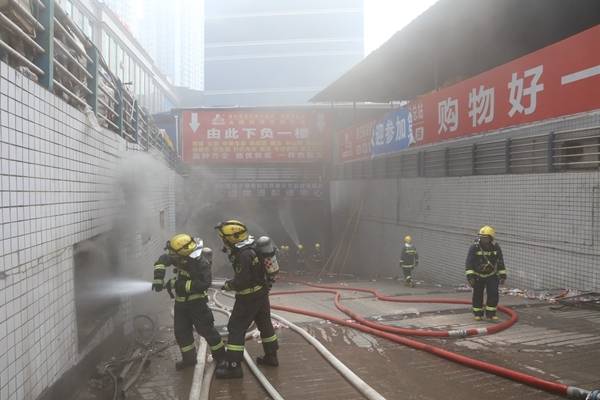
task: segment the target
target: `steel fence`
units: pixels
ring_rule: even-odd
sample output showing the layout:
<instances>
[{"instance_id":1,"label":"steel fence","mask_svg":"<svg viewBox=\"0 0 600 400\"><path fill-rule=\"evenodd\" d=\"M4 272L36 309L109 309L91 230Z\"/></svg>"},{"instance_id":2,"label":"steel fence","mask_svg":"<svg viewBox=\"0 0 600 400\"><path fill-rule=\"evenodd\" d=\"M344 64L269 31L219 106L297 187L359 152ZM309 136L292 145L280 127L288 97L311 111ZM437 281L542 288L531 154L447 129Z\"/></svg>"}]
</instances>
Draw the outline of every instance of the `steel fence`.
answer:
<instances>
[{"instance_id":1,"label":"steel fence","mask_svg":"<svg viewBox=\"0 0 600 400\"><path fill-rule=\"evenodd\" d=\"M97 48L76 25L65 11L53 0L39 0L31 1L9 0L0 5L0 54L7 63L29 78L37 82L74 107L82 110L91 109L96 116L99 125L114 132L122 137L128 142L137 144L146 151L153 149L160 151L168 162L178 170L184 169L175 150L170 147L164 137L164 133L155 125L149 113L138 104L129 85L122 82L113 74Z\"/></svg>"},{"instance_id":2,"label":"steel fence","mask_svg":"<svg viewBox=\"0 0 600 400\"><path fill-rule=\"evenodd\" d=\"M333 170L333 178L337 180L405 177L431 177L512 174L545 173L569 171L581 171L600 170L600 126L586 128L558 131L515 138L509 138L459 146L450 144L445 147L419 151L410 150L386 157L337 164Z\"/></svg>"}]
</instances>

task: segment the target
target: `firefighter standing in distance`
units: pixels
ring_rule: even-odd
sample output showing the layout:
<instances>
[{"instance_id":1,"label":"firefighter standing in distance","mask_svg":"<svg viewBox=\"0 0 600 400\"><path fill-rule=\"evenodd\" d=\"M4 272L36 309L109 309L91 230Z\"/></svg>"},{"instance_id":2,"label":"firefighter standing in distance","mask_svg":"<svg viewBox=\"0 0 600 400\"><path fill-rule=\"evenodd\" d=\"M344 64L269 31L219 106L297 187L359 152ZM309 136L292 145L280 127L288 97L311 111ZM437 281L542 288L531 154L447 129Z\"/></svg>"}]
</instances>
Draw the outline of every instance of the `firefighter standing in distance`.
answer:
<instances>
[{"instance_id":1,"label":"firefighter standing in distance","mask_svg":"<svg viewBox=\"0 0 600 400\"><path fill-rule=\"evenodd\" d=\"M413 278L413 273L419 262L418 258L418 254L416 248L412 243L412 237L408 235L404 237L404 245L402 249L401 256L400 265L402 268L406 286L414 287L415 285Z\"/></svg>"},{"instance_id":2,"label":"firefighter standing in distance","mask_svg":"<svg viewBox=\"0 0 600 400\"><path fill-rule=\"evenodd\" d=\"M321 266L322 262L322 258L321 247L320 243L315 243L313 252L312 257L312 262L314 267L319 271L320 271Z\"/></svg>"},{"instance_id":3,"label":"firefighter standing in distance","mask_svg":"<svg viewBox=\"0 0 600 400\"><path fill-rule=\"evenodd\" d=\"M174 334L182 354L182 361L176 362L176 369L180 370L196 364L196 350L194 342L193 327L208 342L214 359L217 361L225 359L225 347L219 333L214 327L214 317L207 304L207 290L211 284L212 250L207 247L203 247L203 242L199 239L195 239L187 234L177 234L168 241L165 248L168 252L160 256L154 265L154 280L152 286L153 291L159 292L166 288L170 296L175 299L174 314ZM166 267L174 265L177 276L164 283Z\"/></svg>"},{"instance_id":4,"label":"firefighter standing in distance","mask_svg":"<svg viewBox=\"0 0 600 400\"><path fill-rule=\"evenodd\" d=\"M278 261L280 265L281 268L288 268L289 266L289 246L285 244L282 244L280 248L278 254Z\"/></svg>"},{"instance_id":5,"label":"firefighter standing in distance","mask_svg":"<svg viewBox=\"0 0 600 400\"><path fill-rule=\"evenodd\" d=\"M304 247L301 243L297 245L295 264L296 264L296 274L299 275L304 275L306 271L306 256L305 252Z\"/></svg>"},{"instance_id":6,"label":"firefighter standing in distance","mask_svg":"<svg viewBox=\"0 0 600 400\"><path fill-rule=\"evenodd\" d=\"M479 234L474 243L470 246L466 262L466 275L469 285L473 288L472 307L475 320L480 321L484 315L490 320L497 321L496 309L499 301L499 285L505 282L507 275L502 253L500 246L494 241L495 237L495 230L490 226L484 226L480 229ZM484 291L488 292L484 310L483 303Z\"/></svg>"},{"instance_id":7,"label":"firefighter standing in distance","mask_svg":"<svg viewBox=\"0 0 600 400\"><path fill-rule=\"evenodd\" d=\"M223 290L236 291L235 301L228 325L229 336L226 348L226 361L219 363L216 370L216 377L220 379L229 378L241 378L243 374L241 363L243 356L246 332L253 320L259 330L265 355L257 358L257 363L262 365L275 366L279 365L277 356L278 342L271 320L269 296L268 292L279 268L275 256L275 247L270 238L264 236L255 241L249 234L245 225L237 220L228 220L215 227L225 246L223 250L227 252L234 268L234 278L225 282Z\"/></svg>"}]
</instances>

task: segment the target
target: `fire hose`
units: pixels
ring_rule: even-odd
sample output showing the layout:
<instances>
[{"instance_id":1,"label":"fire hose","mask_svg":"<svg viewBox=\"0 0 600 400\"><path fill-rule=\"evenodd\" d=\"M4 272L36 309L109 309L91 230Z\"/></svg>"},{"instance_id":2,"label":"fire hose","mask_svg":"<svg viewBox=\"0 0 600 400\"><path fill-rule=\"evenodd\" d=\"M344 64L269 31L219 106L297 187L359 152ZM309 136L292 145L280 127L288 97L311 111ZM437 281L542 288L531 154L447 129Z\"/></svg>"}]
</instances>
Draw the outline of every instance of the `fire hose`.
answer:
<instances>
[{"instance_id":1,"label":"fire hose","mask_svg":"<svg viewBox=\"0 0 600 400\"><path fill-rule=\"evenodd\" d=\"M466 366L503 377L549 392L581 400L600 400L600 390L591 391L535 377L531 375L472 358L412 339L397 334L420 336L449 337L461 337L494 333L507 328L514 324L518 318L517 313L507 307L501 306L497 309L510 316L509 320L489 328L454 331L442 331L413 329L392 327L367 320L341 304L341 290L369 293L375 296L378 300L395 302L422 303L472 304L468 301L464 300L441 298L402 298L383 295L376 290L361 288L318 285L302 282L295 282L314 288L312 289L276 292L271 292L270 296L311 293L328 293L334 295L334 302L337 308L357 322L351 321L323 313L287 306L271 304L273 309L305 315L326 320L386 339L416 349L426 352Z\"/></svg>"},{"instance_id":2,"label":"fire hose","mask_svg":"<svg viewBox=\"0 0 600 400\"><path fill-rule=\"evenodd\" d=\"M247 351L244 349L244 359L246 364L269 395L275 400L284 400L283 398L271 384L265 376L256 365ZM216 300L216 292L213 301L218 307L211 307L211 310L224 314L229 317L231 316L230 309ZM199 395L202 394L207 397L209 389L205 389L204 393L199 392ZM253 332L245 334L247 339L253 336ZM214 368L209 369L206 374L211 374L214 372ZM210 377L202 381L207 381L210 383ZM192 395L190 392L190 399L192 399ZM193 398L204 398L198 396Z\"/></svg>"},{"instance_id":3,"label":"fire hose","mask_svg":"<svg viewBox=\"0 0 600 400\"><path fill-rule=\"evenodd\" d=\"M350 369L345 365L328 350L320 342L299 326L276 314L271 314L271 317L281 322L300 335L314 347L324 358L328 362L353 386L368 400L385 400L385 398L371 387ZM226 308L226 306L218 301L215 294L213 298L216 305L222 308ZM224 296L232 298L234 296L224 293Z\"/></svg>"}]
</instances>

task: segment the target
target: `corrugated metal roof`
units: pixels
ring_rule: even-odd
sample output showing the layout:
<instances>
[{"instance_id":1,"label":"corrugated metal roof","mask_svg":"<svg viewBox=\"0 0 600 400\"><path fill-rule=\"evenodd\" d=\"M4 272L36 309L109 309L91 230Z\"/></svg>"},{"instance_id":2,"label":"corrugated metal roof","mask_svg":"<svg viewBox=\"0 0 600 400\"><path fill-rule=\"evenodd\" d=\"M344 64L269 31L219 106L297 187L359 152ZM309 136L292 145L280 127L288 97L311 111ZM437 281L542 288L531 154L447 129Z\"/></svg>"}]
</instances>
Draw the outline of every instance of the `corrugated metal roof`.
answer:
<instances>
[{"instance_id":1,"label":"corrugated metal roof","mask_svg":"<svg viewBox=\"0 0 600 400\"><path fill-rule=\"evenodd\" d=\"M600 0L441 0L434 5L349 71L312 98L313 102L336 102L340 101L381 102L407 100L436 89L465 79L556 42L600 23Z\"/></svg>"}]
</instances>

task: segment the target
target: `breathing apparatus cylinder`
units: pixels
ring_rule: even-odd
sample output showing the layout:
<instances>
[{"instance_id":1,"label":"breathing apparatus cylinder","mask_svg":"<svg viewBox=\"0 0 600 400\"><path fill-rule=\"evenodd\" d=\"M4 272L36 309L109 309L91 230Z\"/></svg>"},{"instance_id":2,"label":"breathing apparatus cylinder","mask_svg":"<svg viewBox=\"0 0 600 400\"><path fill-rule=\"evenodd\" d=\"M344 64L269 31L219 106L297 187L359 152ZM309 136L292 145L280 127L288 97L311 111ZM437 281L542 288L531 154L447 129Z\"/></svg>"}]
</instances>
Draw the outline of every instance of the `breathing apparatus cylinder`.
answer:
<instances>
[{"instance_id":1,"label":"breathing apparatus cylinder","mask_svg":"<svg viewBox=\"0 0 600 400\"><path fill-rule=\"evenodd\" d=\"M267 274L273 276L279 272L279 267L278 262L276 256L276 248L272 241L269 237L265 236L260 236L256 241L256 251L259 257L262 261Z\"/></svg>"}]
</instances>

